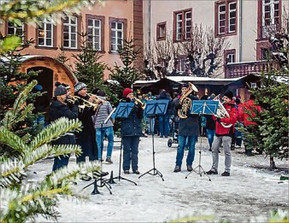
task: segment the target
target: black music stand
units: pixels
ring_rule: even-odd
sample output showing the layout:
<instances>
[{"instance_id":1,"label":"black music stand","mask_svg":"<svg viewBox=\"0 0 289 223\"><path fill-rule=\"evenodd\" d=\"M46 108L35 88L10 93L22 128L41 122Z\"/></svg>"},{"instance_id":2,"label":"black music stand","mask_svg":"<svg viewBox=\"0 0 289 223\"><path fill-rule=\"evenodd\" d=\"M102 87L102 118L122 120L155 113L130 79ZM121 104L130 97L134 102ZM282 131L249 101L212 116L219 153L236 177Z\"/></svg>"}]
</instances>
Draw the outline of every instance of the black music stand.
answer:
<instances>
[{"instance_id":1,"label":"black music stand","mask_svg":"<svg viewBox=\"0 0 289 223\"><path fill-rule=\"evenodd\" d=\"M92 185L94 185L94 188L91 194L93 195L98 194L100 194L99 190L98 192L98 187L106 187L110 193L111 194L112 194L111 189L110 182L110 178L109 180L103 177L105 176L100 172L101 173L97 174L93 173L94 182L91 183L86 186L81 190L83 190ZM115 110L114 108L112 111L103 123L101 123L101 128L103 128L103 125L107 123L112 117L113 114ZM101 170L102 171L102 150L101 155L101 157L99 157L101 165Z\"/></svg>"},{"instance_id":2,"label":"black music stand","mask_svg":"<svg viewBox=\"0 0 289 223\"><path fill-rule=\"evenodd\" d=\"M102 172L98 173L93 173L93 175L94 181L91 183L85 186L81 191L87 188L92 185L94 185L94 188L92 192L90 193L93 195L100 194L99 190L98 192L98 187L106 187L108 190L110 194L112 194L111 190L111 186L108 184L108 180L103 178L105 176L102 173Z\"/></svg>"},{"instance_id":3,"label":"black music stand","mask_svg":"<svg viewBox=\"0 0 289 223\"><path fill-rule=\"evenodd\" d=\"M152 101L147 101L145 111L145 115L149 117L154 117L157 115L165 115L166 112L168 107L168 100L150 100ZM164 181L162 173L156 169L155 164L155 159L154 140L154 131L152 131L152 139L153 157L153 168L144 173L140 176L138 177L140 178L145 175L147 174L154 175L159 175L162 179ZM150 124L151 130L152 128L152 118Z\"/></svg>"},{"instance_id":4,"label":"black music stand","mask_svg":"<svg viewBox=\"0 0 289 223\"><path fill-rule=\"evenodd\" d=\"M132 103L120 102L115 110L115 111L112 115L112 117L116 119L117 118L128 118L129 114L130 114L134 106L134 103ZM133 181L128 179L121 176L121 172L122 154L122 148L123 146L122 141L122 137L121 140L120 150L119 167L119 174L118 176L113 178L114 179L118 179L119 181L121 180L125 180L134 184L136 185L138 184Z\"/></svg>"},{"instance_id":5,"label":"black music stand","mask_svg":"<svg viewBox=\"0 0 289 223\"><path fill-rule=\"evenodd\" d=\"M191 112L190 112L191 114L206 115L213 115L217 113L218 105L219 102L218 101L206 100L199 100L195 101L192 101ZM194 168L192 169L194 170L186 175L185 179L193 172L194 172L202 176L202 174L206 175L208 178L210 182L211 180L211 179L201 165L201 154L202 140L201 138L201 143L199 151L199 164ZM198 168L198 172L197 170Z\"/></svg>"}]
</instances>

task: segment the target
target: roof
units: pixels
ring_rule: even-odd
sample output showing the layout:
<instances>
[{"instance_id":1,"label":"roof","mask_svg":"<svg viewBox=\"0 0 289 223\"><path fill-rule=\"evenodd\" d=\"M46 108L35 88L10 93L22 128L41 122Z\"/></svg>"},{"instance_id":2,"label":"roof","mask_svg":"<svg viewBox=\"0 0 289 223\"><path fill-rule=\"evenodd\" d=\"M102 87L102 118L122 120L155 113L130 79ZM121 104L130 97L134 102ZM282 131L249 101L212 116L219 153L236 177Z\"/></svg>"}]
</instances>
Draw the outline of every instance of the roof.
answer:
<instances>
[{"instance_id":1,"label":"roof","mask_svg":"<svg viewBox=\"0 0 289 223\"><path fill-rule=\"evenodd\" d=\"M61 64L65 70L70 74L68 75L71 75L73 79L77 82L77 78L68 67L64 64L60 62L54 58L44 55L24 55L19 58L19 61L23 63L24 62L35 59L47 59L52 60L59 64ZM3 61L4 63L9 61L8 57L0 57L0 62Z\"/></svg>"},{"instance_id":2,"label":"roof","mask_svg":"<svg viewBox=\"0 0 289 223\"><path fill-rule=\"evenodd\" d=\"M136 86L149 86L158 82L164 79L175 82L179 83L188 82L192 82L193 84L202 85L223 85L221 86L227 85L231 83L239 80L243 78L244 77L234 78L215 78L203 77L183 76L169 76L160 80L150 80L144 81L146 80L141 80L135 81L133 85Z\"/></svg>"}]
</instances>

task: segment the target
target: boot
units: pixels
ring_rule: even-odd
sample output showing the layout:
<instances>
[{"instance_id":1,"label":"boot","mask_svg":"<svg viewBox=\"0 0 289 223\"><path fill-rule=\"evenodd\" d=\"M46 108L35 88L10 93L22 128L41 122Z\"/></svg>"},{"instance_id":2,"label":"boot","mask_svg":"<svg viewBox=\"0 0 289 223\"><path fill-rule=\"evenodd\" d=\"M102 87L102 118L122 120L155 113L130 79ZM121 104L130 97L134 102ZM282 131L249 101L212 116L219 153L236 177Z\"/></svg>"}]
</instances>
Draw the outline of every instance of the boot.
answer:
<instances>
[{"instance_id":1,"label":"boot","mask_svg":"<svg viewBox=\"0 0 289 223\"><path fill-rule=\"evenodd\" d=\"M181 167L179 166L175 166L174 172L180 172L181 171Z\"/></svg>"},{"instance_id":2,"label":"boot","mask_svg":"<svg viewBox=\"0 0 289 223\"><path fill-rule=\"evenodd\" d=\"M112 164L114 163L112 162L111 157L107 157L106 160L107 163Z\"/></svg>"}]
</instances>

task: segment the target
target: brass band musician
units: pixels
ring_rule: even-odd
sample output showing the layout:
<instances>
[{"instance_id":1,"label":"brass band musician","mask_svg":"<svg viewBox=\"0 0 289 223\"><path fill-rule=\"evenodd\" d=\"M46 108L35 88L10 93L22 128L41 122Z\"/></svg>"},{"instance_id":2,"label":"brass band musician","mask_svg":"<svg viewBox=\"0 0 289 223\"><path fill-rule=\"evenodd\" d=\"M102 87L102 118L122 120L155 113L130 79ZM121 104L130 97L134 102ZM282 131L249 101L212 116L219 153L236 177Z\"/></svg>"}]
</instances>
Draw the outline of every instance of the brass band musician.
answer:
<instances>
[{"instance_id":1,"label":"brass band musician","mask_svg":"<svg viewBox=\"0 0 289 223\"><path fill-rule=\"evenodd\" d=\"M187 168L188 172L193 170L192 165L195 155L195 146L197 139L199 135L199 126L198 115L189 114L189 110L191 106L192 100L198 100L196 94L199 90L191 83L187 84L182 85L181 94L182 94L176 107L178 111L178 115L180 119L179 123L178 144L179 142L176 159L176 164L174 172L180 172L186 143L188 144L189 150L186 161Z\"/></svg>"},{"instance_id":2,"label":"brass band musician","mask_svg":"<svg viewBox=\"0 0 289 223\"><path fill-rule=\"evenodd\" d=\"M78 117L80 121L81 121L83 126L82 131L76 134L76 142L81 146L82 150L82 154L78 157L77 158L77 162L81 162L85 161L85 157L88 156L90 161L93 161L98 159L98 150L96 141L95 136L95 129L93 124L92 117L95 113L96 112L94 107L92 106L86 106L86 102L88 101L89 102L94 103L98 100L97 96L93 95L89 96L87 92L87 86L85 83L79 82L74 86L75 92L75 96L79 97L76 99L75 104L80 108Z\"/></svg>"}]
</instances>

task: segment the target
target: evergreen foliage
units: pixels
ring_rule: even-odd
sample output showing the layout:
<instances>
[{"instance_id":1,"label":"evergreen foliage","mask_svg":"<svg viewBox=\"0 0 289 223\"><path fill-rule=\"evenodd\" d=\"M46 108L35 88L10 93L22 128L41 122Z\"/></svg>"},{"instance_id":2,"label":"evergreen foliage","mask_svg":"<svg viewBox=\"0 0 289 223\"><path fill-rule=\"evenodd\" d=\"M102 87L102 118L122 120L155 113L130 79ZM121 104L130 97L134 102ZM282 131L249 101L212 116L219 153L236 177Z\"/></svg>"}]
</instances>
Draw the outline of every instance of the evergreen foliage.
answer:
<instances>
[{"instance_id":1,"label":"evergreen foliage","mask_svg":"<svg viewBox=\"0 0 289 223\"><path fill-rule=\"evenodd\" d=\"M93 163L83 164L76 166L63 168L56 171L45 177L44 181L33 183L27 183L26 175L25 173L27 168L37 162L49 156L56 156L69 154L73 152L78 156L81 152L79 145L48 145L51 141L55 140L67 132L76 131L80 131L81 123L79 120L71 120L63 118L57 120L39 133L28 142L25 138L19 136L13 132L13 126L19 120L17 116L30 105L25 102L30 91L36 85L37 81L32 81L20 94L17 98L12 108L6 112L4 117L1 121L0 130L0 150L3 151L3 146L8 146L10 150L18 152L19 156L12 157L9 153L4 153L0 160L0 198L1 210L0 222L25 222L28 220L33 220L38 214L48 219L57 220L58 214L55 208L60 195L72 195L77 196L71 187L71 180L79 176L80 173L85 173L93 171L99 171L99 167Z\"/></svg>"},{"instance_id":2,"label":"evergreen foliage","mask_svg":"<svg viewBox=\"0 0 289 223\"><path fill-rule=\"evenodd\" d=\"M120 84L113 85L112 92L118 96L118 98L121 98L123 89L127 88L131 88L133 83L137 80L138 80L143 77L142 76L141 72L134 66L134 62L136 61L138 54L139 56L139 51L135 45L133 40L123 40L123 44L119 46L118 52L121 60L123 64L122 66L115 64L113 68L111 70L110 68L111 74L111 79L116 81Z\"/></svg>"},{"instance_id":3,"label":"evergreen foliage","mask_svg":"<svg viewBox=\"0 0 289 223\"><path fill-rule=\"evenodd\" d=\"M35 93L30 91L33 90L29 87L25 89L25 93L22 92L18 98L19 92L23 91L28 80L31 79L37 75L37 72L32 71L28 73L20 72L20 68L22 61L22 57L18 50L10 51L5 54L0 54L0 93L1 97L0 104L0 120L3 119L1 124L10 129L19 136L23 137L24 135L27 140L29 140L31 135L35 135L39 132L41 128L41 124L34 121L42 114L34 112L34 106L32 103L35 101L36 97L41 96L41 92ZM28 101L31 103L29 105L22 108L18 108L23 104L23 101ZM7 150L3 146L3 150ZM4 153L0 150L0 154ZM29 86L36 86L34 84ZM12 111L8 109L13 108ZM7 111L6 117L4 116ZM31 92L28 94L26 94L27 92Z\"/></svg>"},{"instance_id":4,"label":"evergreen foliage","mask_svg":"<svg viewBox=\"0 0 289 223\"><path fill-rule=\"evenodd\" d=\"M93 49L92 46L89 45L87 41L87 34L83 34L81 35L82 39L82 42L80 47L81 49L81 53L75 54L74 53L73 58L76 60L75 65L75 72L74 72L79 81L87 84L88 88L90 91L96 88L103 88L103 73L107 66L106 64L100 61L100 60L102 56L98 51Z\"/></svg>"},{"instance_id":5,"label":"evergreen foliage","mask_svg":"<svg viewBox=\"0 0 289 223\"><path fill-rule=\"evenodd\" d=\"M289 120L288 115L288 85L289 63L289 32L285 33L275 33L270 39L272 47L270 54L270 60L268 63L270 70L267 72L262 74L260 87L256 89L251 89L251 91L256 97L256 103L262 107L262 111L259 113L255 110L256 116L250 120L257 122L257 128L248 127L243 129L245 139L248 141L248 148L256 148L273 158L288 159L289 152L288 147L288 124Z\"/></svg>"}]
</instances>

